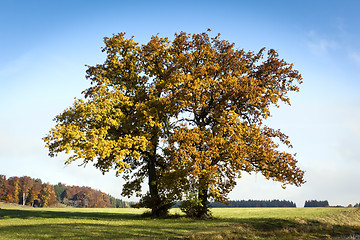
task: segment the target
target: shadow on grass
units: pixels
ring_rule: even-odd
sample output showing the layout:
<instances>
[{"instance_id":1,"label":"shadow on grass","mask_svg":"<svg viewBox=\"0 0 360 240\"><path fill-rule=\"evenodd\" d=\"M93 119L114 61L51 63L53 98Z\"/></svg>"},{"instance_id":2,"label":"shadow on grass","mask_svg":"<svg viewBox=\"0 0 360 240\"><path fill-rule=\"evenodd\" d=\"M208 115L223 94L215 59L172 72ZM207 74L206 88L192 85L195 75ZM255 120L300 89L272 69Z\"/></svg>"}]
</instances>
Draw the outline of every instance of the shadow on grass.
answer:
<instances>
[{"instance_id":1,"label":"shadow on grass","mask_svg":"<svg viewBox=\"0 0 360 240\"><path fill-rule=\"evenodd\" d=\"M112 212L114 213L98 212L79 212L57 211L48 211L44 210L40 211L32 210L28 210L20 209L22 210L12 209L0 209L0 219L18 218L22 219L39 218L66 218L79 219L112 220L120 220L137 219L141 218L141 215L134 213L120 213Z\"/></svg>"},{"instance_id":2,"label":"shadow on grass","mask_svg":"<svg viewBox=\"0 0 360 240\"><path fill-rule=\"evenodd\" d=\"M183 238L183 234L180 225L176 223L177 219L184 218L179 215L172 215L163 218L157 219L142 215L138 213L128 213L114 212L110 213L104 212L78 212L42 210L40 211L35 210L15 209L0 209L0 218L5 224L0 224L0 239L47 239L51 238L58 239L121 239L125 238L130 239L142 238L149 239L166 239L170 237L175 238ZM6 224L6 220L16 220L10 224ZM191 230L192 226L188 226L183 231ZM192 223L194 220L189 219ZM175 230L173 219L175 222Z\"/></svg>"},{"instance_id":3,"label":"shadow on grass","mask_svg":"<svg viewBox=\"0 0 360 240\"><path fill-rule=\"evenodd\" d=\"M138 238L143 239L211 239L219 238L228 239L307 239L312 238L317 239L330 238L330 236L350 235L360 232L360 226L340 225L335 225L328 223L314 220L294 219L264 218L216 218L208 220L195 220L177 216L173 216L165 219L158 219L146 218L136 213L128 213L84 212L50 211L19 210L12 209L0 209L0 220L21 219L29 220L26 224L20 223L8 224L0 225L0 238L23 239L47 239L51 238L64 239L134 239ZM61 219L69 219L69 222Z\"/></svg>"},{"instance_id":4,"label":"shadow on grass","mask_svg":"<svg viewBox=\"0 0 360 240\"><path fill-rule=\"evenodd\" d=\"M130 224L117 226L105 224L74 223L73 223L69 224L48 224L36 225L38 224L30 225L1 227L0 229L1 235L4 239L125 239L137 239L141 238L150 239L163 239L173 235L173 229L161 227L157 227L151 226L151 228L144 226L135 226Z\"/></svg>"},{"instance_id":5,"label":"shadow on grass","mask_svg":"<svg viewBox=\"0 0 360 240\"><path fill-rule=\"evenodd\" d=\"M229 224L239 229L239 227L243 227L247 228L247 230L256 234L256 236L262 237L265 239L271 238L278 239L307 239L311 238L320 239L328 238L336 236L346 236L360 233L360 226L351 225L343 224L332 224L315 220L293 219L265 218L246 218L240 219L233 218L229 219L223 219Z\"/></svg>"}]
</instances>

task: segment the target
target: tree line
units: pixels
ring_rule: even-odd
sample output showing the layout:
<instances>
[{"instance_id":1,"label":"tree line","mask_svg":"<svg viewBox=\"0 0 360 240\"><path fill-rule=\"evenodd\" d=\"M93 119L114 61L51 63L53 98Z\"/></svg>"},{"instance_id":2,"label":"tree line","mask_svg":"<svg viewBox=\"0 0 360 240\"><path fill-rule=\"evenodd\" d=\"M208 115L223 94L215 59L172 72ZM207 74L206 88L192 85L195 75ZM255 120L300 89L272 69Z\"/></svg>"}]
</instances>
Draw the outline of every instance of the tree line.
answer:
<instances>
[{"instance_id":1,"label":"tree line","mask_svg":"<svg viewBox=\"0 0 360 240\"><path fill-rule=\"evenodd\" d=\"M296 205L294 202L285 200L231 200L226 202L230 205L216 202L212 202L211 205L214 208L230 207L243 208L263 207L296 207Z\"/></svg>"},{"instance_id":2,"label":"tree line","mask_svg":"<svg viewBox=\"0 0 360 240\"><path fill-rule=\"evenodd\" d=\"M304 207L329 207L329 202L326 200L322 201L314 200L309 200L305 201Z\"/></svg>"},{"instance_id":3,"label":"tree line","mask_svg":"<svg viewBox=\"0 0 360 240\"><path fill-rule=\"evenodd\" d=\"M50 207L55 205L58 203L73 207L102 208L120 208L129 207L129 203L97 190L95 190L89 187L69 186L61 183L54 185L47 183L43 183L41 179L36 178L32 178L28 176L18 177L11 177L7 179L5 175L0 175L0 201L36 207Z\"/></svg>"},{"instance_id":4,"label":"tree line","mask_svg":"<svg viewBox=\"0 0 360 240\"><path fill-rule=\"evenodd\" d=\"M0 175L0 200L9 203L14 203L18 204L25 205L40 207L48 207L56 204L57 203L55 195L54 188L51 184L47 183L43 183L40 179L34 179L30 177L26 176L20 177L11 177L7 179L5 175Z\"/></svg>"},{"instance_id":5,"label":"tree line","mask_svg":"<svg viewBox=\"0 0 360 240\"><path fill-rule=\"evenodd\" d=\"M227 208L231 207L236 208L248 208L269 207L296 207L296 205L294 202L285 200L228 200L227 203L214 202L210 202L209 205L212 208ZM176 202L173 207L176 208L182 208L183 203L181 202Z\"/></svg>"},{"instance_id":6,"label":"tree line","mask_svg":"<svg viewBox=\"0 0 360 240\"><path fill-rule=\"evenodd\" d=\"M68 206L76 207L95 208L123 208L130 207L128 202L116 198L108 194L102 192L98 190L95 190L89 187L70 186L60 183L56 184L58 185L54 185L54 188L57 201Z\"/></svg>"}]
</instances>

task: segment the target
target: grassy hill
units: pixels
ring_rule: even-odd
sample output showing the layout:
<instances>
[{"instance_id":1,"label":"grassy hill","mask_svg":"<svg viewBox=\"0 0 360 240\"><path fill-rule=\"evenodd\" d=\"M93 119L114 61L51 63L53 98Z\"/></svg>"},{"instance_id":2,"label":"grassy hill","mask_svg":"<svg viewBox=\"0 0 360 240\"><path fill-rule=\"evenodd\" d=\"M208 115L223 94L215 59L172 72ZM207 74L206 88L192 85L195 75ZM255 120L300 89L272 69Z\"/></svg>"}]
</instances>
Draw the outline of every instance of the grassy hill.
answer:
<instances>
[{"instance_id":1,"label":"grassy hill","mask_svg":"<svg viewBox=\"0 0 360 240\"><path fill-rule=\"evenodd\" d=\"M337 236L349 236L360 233L360 210L355 208L239 208L213 209L214 219L208 220L196 220L185 218L178 209L172 209L174 216L164 219L154 219L142 217L143 209L95 209L61 208L32 208L0 203L0 239L122 239L330 239Z\"/></svg>"}]
</instances>

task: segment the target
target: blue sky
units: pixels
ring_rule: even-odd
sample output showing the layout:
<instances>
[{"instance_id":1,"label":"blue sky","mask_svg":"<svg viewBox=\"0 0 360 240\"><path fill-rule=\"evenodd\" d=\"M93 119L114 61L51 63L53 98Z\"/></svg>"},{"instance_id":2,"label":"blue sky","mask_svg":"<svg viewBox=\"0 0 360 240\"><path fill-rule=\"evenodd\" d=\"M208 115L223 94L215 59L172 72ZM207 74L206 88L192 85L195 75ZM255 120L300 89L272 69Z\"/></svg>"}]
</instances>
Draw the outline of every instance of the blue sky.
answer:
<instances>
[{"instance_id":1,"label":"blue sky","mask_svg":"<svg viewBox=\"0 0 360 240\"><path fill-rule=\"evenodd\" d=\"M283 106L273 110L273 117L267 122L270 127L279 128L289 135L298 157L299 165L305 172L306 184L299 188L290 186L283 191L279 183L264 180L262 176L244 174L230 195L231 199L285 199L294 201L301 207L307 199L327 200L333 205L360 202L360 193L354 185L360 183L360 147L360 81L358 73L360 69L360 2L354 1L179 1L175 3L168 1L28 1L0 0L0 173L9 176L29 175L52 183L63 182L70 185L86 185L120 197L122 180L109 173L104 176L97 170L91 167L78 167L76 163L66 167L63 165L65 157L49 158L41 140L54 125L53 118L64 109L72 104L74 97L81 97L81 92L90 85L85 78L86 66L104 62L105 56L101 51L103 37L124 31L130 36L134 35L137 42L145 43L155 34L172 38L176 32L201 33L211 28L213 34L222 33L222 38L235 43L237 48L256 51L264 47L276 49L282 58L294 64L304 78L299 93L292 94L292 106Z\"/></svg>"}]
</instances>

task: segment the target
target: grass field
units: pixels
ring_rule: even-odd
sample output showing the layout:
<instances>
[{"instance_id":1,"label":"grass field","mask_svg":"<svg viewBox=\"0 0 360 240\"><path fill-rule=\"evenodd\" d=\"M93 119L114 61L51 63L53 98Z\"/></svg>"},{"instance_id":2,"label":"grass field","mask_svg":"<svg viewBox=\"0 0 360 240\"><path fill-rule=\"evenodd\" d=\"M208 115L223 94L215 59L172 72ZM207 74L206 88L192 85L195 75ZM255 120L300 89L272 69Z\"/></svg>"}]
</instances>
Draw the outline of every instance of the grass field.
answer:
<instances>
[{"instance_id":1,"label":"grass field","mask_svg":"<svg viewBox=\"0 0 360 240\"><path fill-rule=\"evenodd\" d=\"M352 208L242 208L223 208L213 209L214 220L195 220L186 218L180 214L179 210L173 209L174 216L163 219L153 219L140 216L145 211L141 209L86 209L64 208L37 208L23 207L0 203L0 239L329 239L334 238L343 239L345 235L350 239L355 234L360 233L360 210Z\"/></svg>"}]
</instances>

